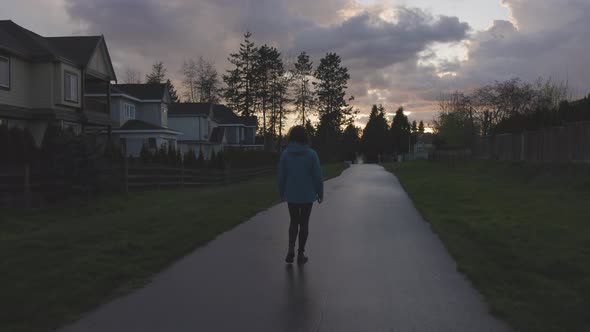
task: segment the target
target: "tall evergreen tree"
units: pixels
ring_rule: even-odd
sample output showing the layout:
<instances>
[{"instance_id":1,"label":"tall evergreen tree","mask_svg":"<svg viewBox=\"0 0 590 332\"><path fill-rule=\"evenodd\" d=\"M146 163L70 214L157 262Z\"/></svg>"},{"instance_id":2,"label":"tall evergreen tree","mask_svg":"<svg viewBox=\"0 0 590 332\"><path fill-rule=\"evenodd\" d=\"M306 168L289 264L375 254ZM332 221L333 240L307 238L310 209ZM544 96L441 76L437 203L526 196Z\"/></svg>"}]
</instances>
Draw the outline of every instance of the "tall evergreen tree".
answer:
<instances>
[{"instance_id":1,"label":"tall evergreen tree","mask_svg":"<svg viewBox=\"0 0 590 332\"><path fill-rule=\"evenodd\" d=\"M157 83L163 83L165 82L166 72L167 70L162 61L157 60L152 66L152 72L148 74L146 74L146 83L150 84Z\"/></svg>"},{"instance_id":2,"label":"tall evergreen tree","mask_svg":"<svg viewBox=\"0 0 590 332\"><path fill-rule=\"evenodd\" d=\"M345 129L342 136L342 142L343 146L342 155L342 159L351 161L355 161L357 157L357 153L359 153L361 148L360 128L357 127L353 124L349 124Z\"/></svg>"},{"instance_id":3,"label":"tall evergreen tree","mask_svg":"<svg viewBox=\"0 0 590 332\"><path fill-rule=\"evenodd\" d=\"M423 123L422 119L419 123L418 128L418 132L420 133L424 133L425 131L424 121Z\"/></svg>"},{"instance_id":4,"label":"tall evergreen tree","mask_svg":"<svg viewBox=\"0 0 590 332\"><path fill-rule=\"evenodd\" d=\"M316 146L316 128L311 122L308 118L304 126L308 134L311 141L312 145Z\"/></svg>"},{"instance_id":5,"label":"tall evergreen tree","mask_svg":"<svg viewBox=\"0 0 590 332\"><path fill-rule=\"evenodd\" d=\"M169 92L171 103L179 103L180 101L176 90L174 86L170 80L168 79L167 78L166 84L168 92Z\"/></svg>"},{"instance_id":6,"label":"tall evergreen tree","mask_svg":"<svg viewBox=\"0 0 590 332\"><path fill-rule=\"evenodd\" d=\"M404 113L403 107L399 107L394 117L390 132L391 145L394 153L397 154L405 153L409 152L409 146L411 130L411 127L407 117Z\"/></svg>"},{"instance_id":7,"label":"tall evergreen tree","mask_svg":"<svg viewBox=\"0 0 590 332\"><path fill-rule=\"evenodd\" d=\"M415 120L412 122L411 129L412 133L414 133L418 132L417 122Z\"/></svg>"},{"instance_id":8,"label":"tall evergreen tree","mask_svg":"<svg viewBox=\"0 0 590 332\"><path fill-rule=\"evenodd\" d=\"M321 61L314 74L317 82L314 82L317 99L317 108L319 115L319 123L317 131L318 140L321 145L334 145L339 139L342 131L341 127L352 117L352 110L349 106L345 98L347 83L350 76L346 67L341 66L341 59L336 53L328 53Z\"/></svg>"},{"instance_id":9,"label":"tall evergreen tree","mask_svg":"<svg viewBox=\"0 0 590 332\"><path fill-rule=\"evenodd\" d=\"M367 162L376 162L379 160L379 156L384 154L386 152L386 148L388 141L388 135L389 127L383 106L373 105L368 121L363 131L362 142L362 148L366 158Z\"/></svg>"},{"instance_id":10,"label":"tall evergreen tree","mask_svg":"<svg viewBox=\"0 0 590 332\"><path fill-rule=\"evenodd\" d=\"M280 59L280 54L276 48L264 44L256 50L256 56L254 64L256 83L253 87L255 91L256 101L260 107L262 115L262 132L266 143L266 138L269 134L269 131L267 127L267 113L271 96L271 83L274 79L273 77L275 74L274 68Z\"/></svg>"},{"instance_id":11,"label":"tall evergreen tree","mask_svg":"<svg viewBox=\"0 0 590 332\"><path fill-rule=\"evenodd\" d=\"M226 75L222 76L226 86L223 94L228 104L231 104L237 112L244 116L249 116L255 113L255 94L256 72L255 63L257 55L257 49L251 39L251 33L247 32L244 36L244 42L240 44L239 52L231 54L228 59L235 69L228 70Z\"/></svg>"},{"instance_id":12,"label":"tall evergreen tree","mask_svg":"<svg viewBox=\"0 0 590 332\"><path fill-rule=\"evenodd\" d=\"M313 107L314 99L314 95L311 88L310 79L313 74L313 64L310 60L309 56L303 51L297 58L294 68L294 75L293 79L295 92L294 101L295 108L301 121L302 125L305 125L307 117L310 115Z\"/></svg>"}]
</instances>

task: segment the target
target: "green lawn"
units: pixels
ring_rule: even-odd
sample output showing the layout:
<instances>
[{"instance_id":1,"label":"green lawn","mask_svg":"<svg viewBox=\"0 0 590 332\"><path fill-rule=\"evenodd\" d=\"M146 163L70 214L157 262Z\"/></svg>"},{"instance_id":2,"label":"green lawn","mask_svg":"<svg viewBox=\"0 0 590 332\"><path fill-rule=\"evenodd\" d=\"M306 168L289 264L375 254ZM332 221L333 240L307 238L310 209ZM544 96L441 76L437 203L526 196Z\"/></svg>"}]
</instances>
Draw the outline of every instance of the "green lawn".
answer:
<instances>
[{"instance_id":1,"label":"green lawn","mask_svg":"<svg viewBox=\"0 0 590 332\"><path fill-rule=\"evenodd\" d=\"M544 331L590 331L590 231L590 165L539 165L473 161L456 163L452 168L448 163L416 162L384 165L396 174L420 211L431 224L457 262L459 267L483 294L491 306L493 313L505 320L518 330L535 332Z\"/></svg>"},{"instance_id":2,"label":"green lawn","mask_svg":"<svg viewBox=\"0 0 590 332\"><path fill-rule=\"evenodd\" d=\"M194 189L143 192L102 197L74 208L55 208L36 211L2 211L0 222L0 331L48 331L77 318L83 313L99 304L143 285L155 274L177 259L277 202L276 177L268 176L232 185ZM324 167L325 177L338 176L345 166L338 164Z\"/></svg>"}]
</instances>

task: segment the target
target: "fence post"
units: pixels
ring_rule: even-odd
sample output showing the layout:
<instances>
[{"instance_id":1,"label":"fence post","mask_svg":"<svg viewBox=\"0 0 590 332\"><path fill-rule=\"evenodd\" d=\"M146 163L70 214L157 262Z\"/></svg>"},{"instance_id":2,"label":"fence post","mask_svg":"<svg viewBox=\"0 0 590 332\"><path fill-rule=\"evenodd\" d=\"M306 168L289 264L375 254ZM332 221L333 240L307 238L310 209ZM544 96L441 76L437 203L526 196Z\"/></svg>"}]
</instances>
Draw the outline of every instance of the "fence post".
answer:
<instances>
[{"instance_id":1,"label":"fence post","mask_svg":"<svg viewBox=\"0 0 590 332\"><path fill-rule=\"evenodd\" d=\"M230 184L231 182L231 163L229 162L227 162L225 166L226 184Z\"/></svg>"},{"instance_id":2,"label":"fence post","mask_svg":"<svg viewBox=\"0 0 590 332\"><path fill-rule=\"evenodd\" d=\"M185 178L184 180L185 175L184 168L184 164L185 163L181 162L181 188L185 188L184 187Z\"/></svg>"},{"instance_id":3,"label":"fence post","mask_svg":"<svg viewBox=\"0 0 590 332\"><path fill-rule=\"evenodd\" d=\"M128 156L125 156L124 163L124 193L127 194L128 194L129 190L129 173Z\"/></svg>"},{"instance_id":4,"label":"fence post","mask_svg":"<svg viewBox=\"0 0 590 332\"><path fill-rule=\"evenodd\" d=\"M31 198L32 198L31 192L30 165L29 163L25 163L24 168L24 203L24 207L29 210L32 206Z\"/></svg>"},{"instance_id":5,"label":"fence post","mask_svg":"<svg viewBox=\"0 0 590 332\"><path fill-rule=\"evenodd\" d=\"M520 160L523 161L525 160L526 153L525 152L526 146L525 142L526 136L526 131L523 131L521 134L521 153Z\"/></svg>"}]
</instances>

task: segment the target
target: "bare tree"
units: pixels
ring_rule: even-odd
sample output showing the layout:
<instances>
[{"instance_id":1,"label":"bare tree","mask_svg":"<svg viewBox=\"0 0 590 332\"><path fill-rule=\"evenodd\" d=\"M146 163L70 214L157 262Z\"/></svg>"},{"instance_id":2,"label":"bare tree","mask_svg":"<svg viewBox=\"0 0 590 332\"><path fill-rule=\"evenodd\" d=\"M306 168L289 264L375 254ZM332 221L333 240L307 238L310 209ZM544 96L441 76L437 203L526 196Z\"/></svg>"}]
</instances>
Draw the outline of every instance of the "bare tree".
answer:
<instances>
[{"instance_id":1,"label":"bare tree","mask_svg":"<svg viewBox=\"0 0 590 332\"><path fill-rule=\"evenodd\" d=\"M220 90L221 90L219 77L213 61L209 61L205 60L200 56L196 64L197 73L196 78L196 90L198 91L199 101L202 102L208 102L215 103L219 102Z\"/></svg>"},{"instance_id":2,"label":"bare tree","mask_svg":"<svg viewBox=\"0 0 590 332\"><path fill-rule=\"evenodd\" d=\"M130 84L140 84L141 82L141 74L139 71L132 68L127 68L125 71L125 75L123 81L123 83Z\"/></svg>"},{"instance_id":3,"label":"bare tree","mask_svg":"<svg viewBox=\"0 0 590 332\"><path fill-rule=\"evenodd\" d=\"M197 81L198 79L198 64L194 59L190 58L184 60L181 68L181 72L183 76L182 87L182 94L186 101L191 102L196 102L198 99Z\"/></svg>"}]
</instances>

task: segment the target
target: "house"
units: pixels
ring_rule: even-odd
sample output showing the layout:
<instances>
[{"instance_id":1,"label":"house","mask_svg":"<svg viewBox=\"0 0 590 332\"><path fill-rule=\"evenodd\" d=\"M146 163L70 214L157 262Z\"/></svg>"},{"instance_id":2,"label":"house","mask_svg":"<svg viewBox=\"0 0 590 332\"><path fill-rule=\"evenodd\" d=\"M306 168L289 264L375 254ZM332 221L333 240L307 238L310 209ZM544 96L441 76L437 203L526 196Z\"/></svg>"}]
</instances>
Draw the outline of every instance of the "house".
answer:
<instances>
[{"instance_id":1,"label":"house","mask_svg":"<svg viewBox=\"0 0 590 332\"><path fill-rule=\"evenodd\" d=\"M429 159L432 154L434 150L433 139L434 141L434 135L430 133L421 133L417 135L417 140L413 147L413 159Z\"/></svg>"},{"instance_id":2,"label":"house","mask_svg":"<svg viewBox=\"0 0 590 332\"><path fill-rule=\"evenodd\" d=\"M118 84L111 86L110 96L111 100L111 119L113 123L112 135L118 136L126 154L135 157L140 155L143 145L154 151L160 148L177 148L177 137L182 133L168 128L168 112L171 102L166 84ZM91 100L104 98L105 94L100 91L100 87L93 87L88 88L87 98Z\"/></svg>"},{"instance_id":3,"label":"house","mask_svg":"<svg viewBox=\"0 0 590 332\"><path fill-rule=\"evenodd\" d=\"M52 123L64 128L69 128L77 133L98 128L107 128L113 124L110 113L109 85L116 78L104 36L43 37L16 24L9 20L0 20L0 123L30 129L37 144L41 143L48 124ZM90 100L85 97L85 88L90 84L100 88L104 93L104 97Z\"/></svg>"},{"instance_id":4,"label":"house","mask_svg":"<svg viewBox=\"0 0 590 332\"><path fill-rule=\"evenodd\" d=\"M179 148L184 152L190 149L194 150L198 154L201 150L204 156L207 160L213 151L218 152L227 148L256 149L262 149L264 146L255 144L255 138L257 130L257 118L253 116L251 117L242 117L237 115L231 110L224 105L208 103L178 103L171 105L169 116L169 125L176 130L183 133L178 142Z\"/></svg>"}]
</instances>

